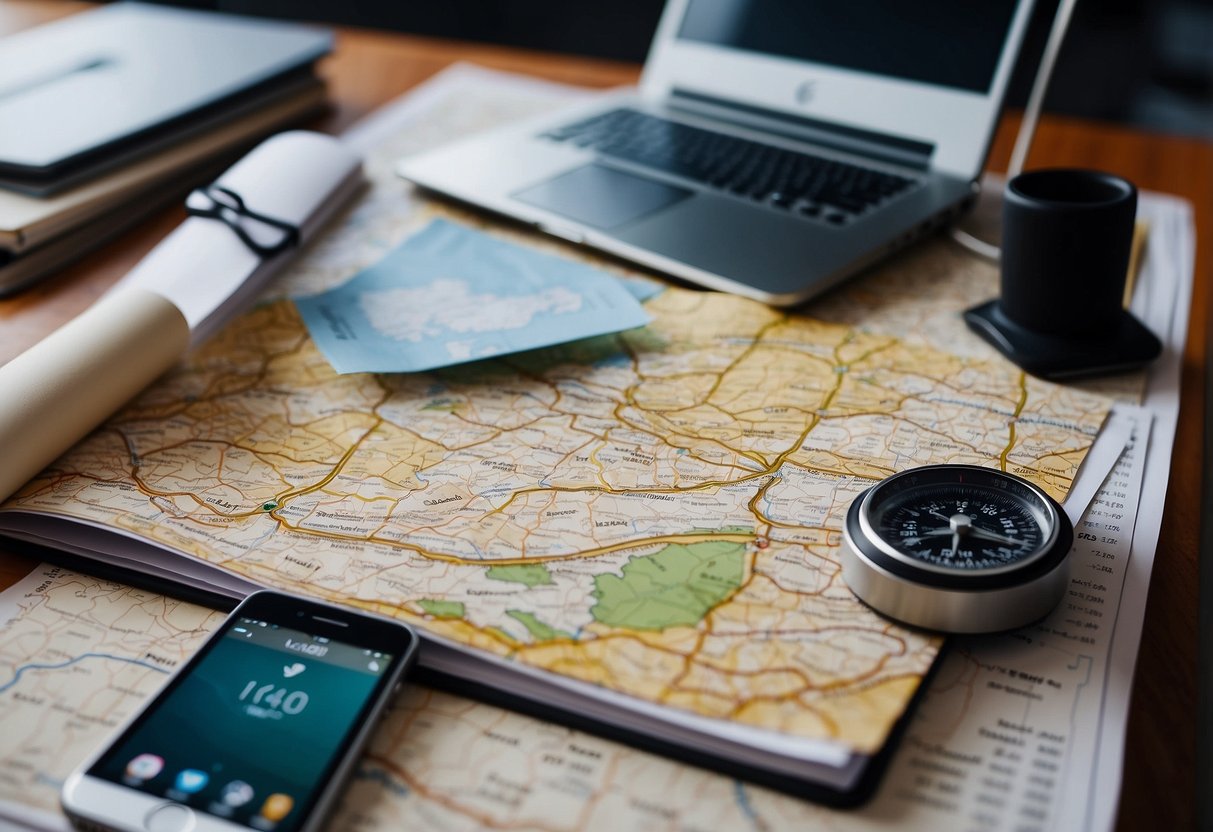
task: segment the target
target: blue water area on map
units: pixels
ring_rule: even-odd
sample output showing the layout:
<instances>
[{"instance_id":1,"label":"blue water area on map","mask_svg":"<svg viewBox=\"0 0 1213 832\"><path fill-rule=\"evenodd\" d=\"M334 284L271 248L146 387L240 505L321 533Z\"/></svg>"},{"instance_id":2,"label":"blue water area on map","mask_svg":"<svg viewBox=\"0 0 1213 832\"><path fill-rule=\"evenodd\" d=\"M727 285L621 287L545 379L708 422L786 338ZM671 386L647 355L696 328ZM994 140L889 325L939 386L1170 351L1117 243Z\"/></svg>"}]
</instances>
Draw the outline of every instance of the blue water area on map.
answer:
<instances>
[{"instance_id":1,"label":"blue water area on map","mask_svg":"<svg viewBox=\"0 0 1213 832\"><path fill-rule=\"evenodd\" d=\"M661 290L660 284L638 280L621 280L591 266L516 245L448 221L435 220L379 261L338 288L294 301L316 344L338 372L416 372L553 345L639 327L652 320L639 303Z\"/></svg>"}]
</instances>

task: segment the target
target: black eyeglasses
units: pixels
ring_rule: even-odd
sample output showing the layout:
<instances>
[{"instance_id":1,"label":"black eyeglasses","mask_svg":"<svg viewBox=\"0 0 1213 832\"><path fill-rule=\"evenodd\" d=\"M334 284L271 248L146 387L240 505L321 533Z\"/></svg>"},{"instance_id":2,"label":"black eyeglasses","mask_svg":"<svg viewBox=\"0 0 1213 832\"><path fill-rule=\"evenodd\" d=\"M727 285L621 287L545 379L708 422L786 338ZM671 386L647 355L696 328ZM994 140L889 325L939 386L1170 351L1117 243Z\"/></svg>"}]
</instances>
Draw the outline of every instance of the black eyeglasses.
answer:
<instances>
[{"instance_id":1,"label":"black eyeglasses","mask_svg":"<svg viewBox=\"0 0 1213 832\"><path fill-rule=\"evenodd\" d=\"M227 225L248 248L263 259L268 259L298 244L300 235L298 227L287 222L257 213L249 209L240 195L230 189L214 184L194 191L210 200L211 205L198 207L187 204L187 213L192 216L215 219ZM254 239L243 225L242 219L253 220L281 232L281 238L271 244L264 244Z\"/></svg>"}]
</instances>

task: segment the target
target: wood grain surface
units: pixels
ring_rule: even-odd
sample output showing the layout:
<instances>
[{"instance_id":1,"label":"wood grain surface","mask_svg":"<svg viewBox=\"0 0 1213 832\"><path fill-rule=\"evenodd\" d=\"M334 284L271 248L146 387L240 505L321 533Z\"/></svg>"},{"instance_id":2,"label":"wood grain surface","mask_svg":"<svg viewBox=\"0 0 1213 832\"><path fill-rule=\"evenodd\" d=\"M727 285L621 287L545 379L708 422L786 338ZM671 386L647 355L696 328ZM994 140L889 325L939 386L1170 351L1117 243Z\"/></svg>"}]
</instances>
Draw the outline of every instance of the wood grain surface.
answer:
<instances>
[{"instance_id":1,"label":"wood grain surface","mask_svg":"<svg viewBox=\"0 0 1213 832\"><path fill-rule=\"evenodd\" d=\"M1213 145L1194 139L1169 136L1093 122L1045 117L1038 132L1028 166L1075 166L1097 168L1123 175L1143 189L1177 194L1193 203L1198 238L1196 276L1187 344L1183 356L1181 408L1163 525L1150 588L1143 639L1133 688L1118 829L1193 829L1196 817L1197 627L1206 364L1210 310L1211 244L1213 240ZM334 110L313 128L336 132L456 61L464 61L568 83L597 87L634 83L640 68L633 65L353 29L340 29L335 55L323 62L322 73L329 82ZM59 275L14 298L0 301L0 363L5 362L84 309L184 218L176 208L147 221ZM0 36L88 7L84 3L0 0ZM990 170L1004 171L1019 119L1011 114L1001 123L991 156ZM0 587L11 585L36 565L23 557L0 553Z\"/></svg>"}]
</instances>

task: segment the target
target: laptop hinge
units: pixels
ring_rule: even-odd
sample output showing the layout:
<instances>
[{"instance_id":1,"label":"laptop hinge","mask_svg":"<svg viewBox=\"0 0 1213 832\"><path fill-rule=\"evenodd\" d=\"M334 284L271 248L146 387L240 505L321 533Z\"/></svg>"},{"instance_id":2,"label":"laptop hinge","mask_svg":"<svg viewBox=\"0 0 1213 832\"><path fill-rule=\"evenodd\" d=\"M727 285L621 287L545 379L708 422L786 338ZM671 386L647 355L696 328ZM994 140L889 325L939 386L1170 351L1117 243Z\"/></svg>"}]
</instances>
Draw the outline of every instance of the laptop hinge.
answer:
<instances>
[{"instance_id":1,"label":"laptop hinge","mask_svg":"<svg viewBox=\"0 0 1213 832\"><path fill-rule=\"evenodd\" d=\"M919 170L928 170L935 145L917 140L836 124L707 95L675 87L665 103L670 109L776 135Z\"/></svg>"}]
</instances>

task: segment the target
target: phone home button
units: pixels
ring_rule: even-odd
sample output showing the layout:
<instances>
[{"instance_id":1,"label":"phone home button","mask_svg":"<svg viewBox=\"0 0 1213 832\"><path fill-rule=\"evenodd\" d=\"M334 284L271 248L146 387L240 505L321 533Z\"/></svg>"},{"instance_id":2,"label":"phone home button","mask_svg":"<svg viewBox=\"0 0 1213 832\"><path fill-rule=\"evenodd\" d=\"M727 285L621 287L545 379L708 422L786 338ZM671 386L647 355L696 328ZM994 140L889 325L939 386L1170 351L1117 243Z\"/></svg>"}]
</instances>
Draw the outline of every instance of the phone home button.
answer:
<instances>
[{"instance_id":1,"label":"phone home button","mask_svg":"<svg viewBox=\"0 0 1213 832\"><path fill-rule=\"evenodd\" d=\"M188 832L195 827L195 816L192 810L179 804L169 803L155 808L145 817L144 826L148 832Z\"/></svg>"}]
</instances>

